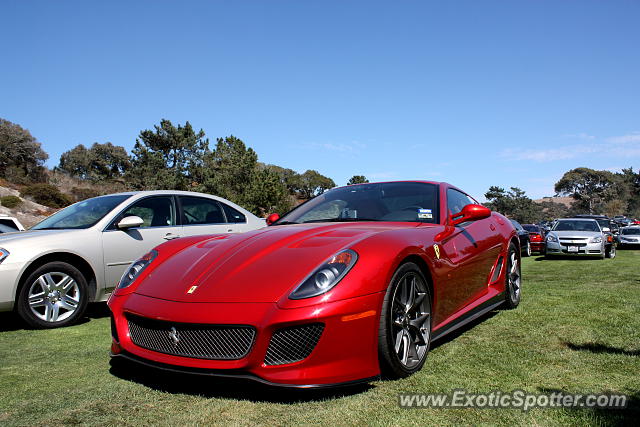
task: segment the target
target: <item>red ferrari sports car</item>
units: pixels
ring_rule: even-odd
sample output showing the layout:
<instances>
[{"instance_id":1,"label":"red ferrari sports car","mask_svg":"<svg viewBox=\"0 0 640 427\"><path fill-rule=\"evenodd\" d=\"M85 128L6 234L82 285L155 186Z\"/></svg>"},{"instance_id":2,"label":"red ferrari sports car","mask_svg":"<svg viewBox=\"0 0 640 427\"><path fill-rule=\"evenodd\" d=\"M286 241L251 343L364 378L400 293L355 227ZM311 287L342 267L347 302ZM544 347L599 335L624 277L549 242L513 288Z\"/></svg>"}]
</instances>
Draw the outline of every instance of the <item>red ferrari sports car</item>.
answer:
<instances>
[{"instance_id":1,"label":"red ferrari sports car","mask_svg":"<svg viewBox=\"0 0 640 427\"><path fill-rule=\"evenodd\" d=\"M206 375L243 377L274 385L297 387L315 387L369 381L380 376L402 378L421 369L425 361L431 342L500 305L513 308L519 304L521 280L518 236L510 221L484 207L462 191L444 182L386 182L337 187L304 203L265 228L241 234L214 235L180 238L160 245L130 266L109 301L112 317L112 356L164 369Z\"/></svg>"}]
</instances>

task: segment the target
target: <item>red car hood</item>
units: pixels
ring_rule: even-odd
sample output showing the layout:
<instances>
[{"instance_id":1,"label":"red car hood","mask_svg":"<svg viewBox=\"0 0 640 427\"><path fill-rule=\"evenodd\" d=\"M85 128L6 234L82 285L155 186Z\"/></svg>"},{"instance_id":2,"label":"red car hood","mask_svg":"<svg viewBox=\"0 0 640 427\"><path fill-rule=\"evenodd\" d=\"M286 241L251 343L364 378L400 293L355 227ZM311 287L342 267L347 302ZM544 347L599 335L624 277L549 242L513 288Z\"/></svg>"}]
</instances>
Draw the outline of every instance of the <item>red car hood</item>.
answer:
<instances>
[{"instance_id":1,"label":"red car hood","mask_svg":"<svg viewBox=\"0 0 640 427\"><path fill-rule=\"evenodd\" d=\"M331 223L276 226L245 233L209 239L187 247L173 255L153 268L148 276L138 286L135 292L139 294L163 299L184 302L275 302L300 283L325 260L340 250L345 249L366 238L385 231L416 226L412 223ZM158 249L162 257L162 247ZM193 286L197 287L189 293Z\"/></svg>"}]
</instances>

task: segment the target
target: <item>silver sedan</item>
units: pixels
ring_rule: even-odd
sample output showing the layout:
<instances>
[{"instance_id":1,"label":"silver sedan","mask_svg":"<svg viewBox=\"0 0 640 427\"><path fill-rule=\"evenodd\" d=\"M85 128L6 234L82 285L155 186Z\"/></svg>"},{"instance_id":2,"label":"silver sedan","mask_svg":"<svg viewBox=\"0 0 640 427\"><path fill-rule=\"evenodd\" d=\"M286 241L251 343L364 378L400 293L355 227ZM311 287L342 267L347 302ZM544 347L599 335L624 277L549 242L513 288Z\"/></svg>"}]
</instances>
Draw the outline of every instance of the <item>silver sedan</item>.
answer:
<instances>
[{"instance_id":1,"label":"silver sedan","mask_svg":"<svg viewBox=\"0 0 640 427\"><path fill-rule=\"evenodd\" d=\"M82 316L89 301L105 301L129 265L154 247L168 240L191 235L243 232L264 227L266 222L230 201L206 194L174 191L147 191L108 195L82 201L61 210L25 232L0 235L0 311L16 310L23 319L32 326L50 328L72 324Z\"/></svg>"},{"instance_id":2,"label":"silver sedan","mask_svg":"<svg viewBox=\"0 0 640 427\"><path fill-rule=\"evenodd\" d=\"M596 219L569 218L557 220L546 237L546 250L545 255L548 257L556 255L587 256L604 258L606 253L605 244L606 237Z\"/></svg>"}]
</instances>

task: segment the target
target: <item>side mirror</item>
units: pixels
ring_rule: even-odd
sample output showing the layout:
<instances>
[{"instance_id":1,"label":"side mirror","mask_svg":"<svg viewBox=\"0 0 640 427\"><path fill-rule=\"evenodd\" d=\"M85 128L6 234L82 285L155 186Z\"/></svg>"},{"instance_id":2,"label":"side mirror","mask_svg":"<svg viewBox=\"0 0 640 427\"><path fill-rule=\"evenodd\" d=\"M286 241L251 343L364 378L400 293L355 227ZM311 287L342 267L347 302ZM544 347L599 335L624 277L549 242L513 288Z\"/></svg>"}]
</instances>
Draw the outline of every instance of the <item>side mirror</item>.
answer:
<instances>
[{"instance_id":1,"label":"side mirror","mask_svg":"<svg viewBox=\"0 0 640 427\"><path fill-rule=\"evenodd\" d=\"M452 224L455 226L465 222L474 221L483 219L487 218L491 216L491 210L483 206L475 204L468 204L458 213L451 215Z\"/></svg>"},{"instance_id":2,"label":"side mirror","mask_svg":"<svg viewBox=\"0 0 640 427\"><path fill-rule=\"evenodd\" d=\"M280 219L280 217L278 213L271 213L266 219L266 223L268 227Z\"/></svg>"},{"instance_id":3,"label":"side mirror","mask_svg":"<svg viewBox=\"0 0 640 427\"><path fill-rule=\"evenodd\" d=\"M124 218L117 224L118 229L125 230L131 228L139 227L143 225L144 221L140 217L136 216L128 216Z\"/></svg>"}]
</instances>

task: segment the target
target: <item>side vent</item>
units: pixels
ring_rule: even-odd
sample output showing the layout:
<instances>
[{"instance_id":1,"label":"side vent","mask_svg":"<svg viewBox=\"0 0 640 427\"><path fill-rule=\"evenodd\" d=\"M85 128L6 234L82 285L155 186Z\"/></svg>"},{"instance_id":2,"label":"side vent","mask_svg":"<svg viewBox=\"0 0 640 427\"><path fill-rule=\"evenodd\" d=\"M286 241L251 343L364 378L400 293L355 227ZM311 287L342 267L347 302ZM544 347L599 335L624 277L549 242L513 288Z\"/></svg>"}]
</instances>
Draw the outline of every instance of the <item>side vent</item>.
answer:
<instances>
[{"instance_id":1,"label":"side vent","mask_svg":"<svg viewBox=\"0 0 640 427\"><path fill-rule=\"evenodd\" d=\"M494 268L490 283L494 283L498 278L501 272L501 270L503 265L504 257L500 256Z\"/></svg>"}]
</instances>

